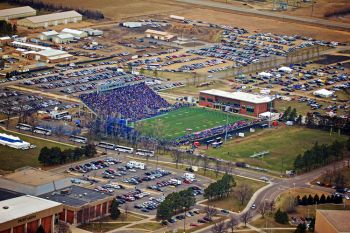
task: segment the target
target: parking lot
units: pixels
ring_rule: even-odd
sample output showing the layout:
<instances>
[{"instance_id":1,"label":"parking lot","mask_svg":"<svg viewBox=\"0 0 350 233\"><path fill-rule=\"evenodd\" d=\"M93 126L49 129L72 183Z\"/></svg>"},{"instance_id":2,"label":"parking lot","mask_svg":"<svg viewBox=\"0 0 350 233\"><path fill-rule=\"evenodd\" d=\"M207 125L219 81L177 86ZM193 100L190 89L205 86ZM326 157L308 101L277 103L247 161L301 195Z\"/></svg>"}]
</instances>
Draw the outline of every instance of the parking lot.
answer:
<instances>
[{"instance_id":1,"label":"parking lot","mask_svg":"<svg viewBox=\"0 0 350 233\"><path fill-rule=\"evenodd\" d=\"M47 98L39 95L35 95L4 88L6 89L0 89L0 112L6 114L15 115L13 114L18 114L22 112L31 112L39 110L47 110L55 108L53 107L58 107L58 109L65 110L76 107L76 104L71 104L65 103L61 101Z\"/></svg>"},{"instance_id":2,"label":"parking lot","mask_svg":"<svg viewBox=\"0 0 350 233\"><path fill-rule=\"evenodd\" d=\"M156 214L156 208L164 199L168 194L186 189L191 188L198 201L203 199L203 189L212 181L208 178L199 176L191 177L186 176L184 171L180 171L175 169L161 166L155 164L139 162L122 156L116 156L114 157L107 157L103 160L93 161L89 163L83 163L69 168L67 172L74 176L72 183L85 186L106 194L115 195L122 208L127 205L130 210L141 213L145 213Z\"/></svg>"}]
</instances>

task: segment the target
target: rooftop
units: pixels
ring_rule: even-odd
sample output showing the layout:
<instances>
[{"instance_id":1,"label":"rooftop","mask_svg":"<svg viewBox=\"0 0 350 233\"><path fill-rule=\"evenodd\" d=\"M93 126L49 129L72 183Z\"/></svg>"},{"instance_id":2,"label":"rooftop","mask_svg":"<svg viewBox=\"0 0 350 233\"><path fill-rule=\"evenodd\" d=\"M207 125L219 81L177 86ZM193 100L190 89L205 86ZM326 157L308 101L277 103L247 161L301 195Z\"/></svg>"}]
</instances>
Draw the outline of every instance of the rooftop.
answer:
<instances>
[{"instance_id":1,"label":"rooftop","mask_svg":"<svg viewBox=\"0 0 350 233\"><path fill-rule=\"evenodd\" d=\"M110 197L114 197L111 195L102 193L94 190L81 187L79 186L73 185L69 187L52 192L40 195L40 197L49 200L65 204L66 205L78 207L90 203Z\"/></svg>"},{"instance_id":2,"label":"rooftop","mask_svg":"<svg viewBox=\"0 0 350 233\"><path fill-rule=\"evenodd\" d=\"M25 168L17 170L13 173L8 174L1 177L0 179L10 180L10 181L14 182L31 186L37 186L49 183L66 178L64 175L54 173L46 171L40 170L36 168L29 167L25 167Z\"/></svg>"},{"instance_id":3,"label":"rooftop","mask_svg":"<svg viewBox=\"0 0 350 233\"><path fill-rule=\"evenodd\" d=\"M270 102L274 99L270 96L253 94L244 92L228 92L220 90L212 89L210 90L201 91L200 93L212 95L226 98L238 100L248 102L257 104Z\"/></svg>"},{"instance_id":4,"label":"rooftop","mask_svg":"<svg viewBox=\"0 0 350 233\"><path fill-rule=\"evenodd\" d=\"M65 28L61 31L64 33L72 34L79 35L85 33L84 31L77 30L73 29Z\"/></svg>"},{"instance_id":5,"label":"rooftop","mask_svg":"<svg viewBox=\"0 0 350 233\"><path fill-rule=\"evenodd\" d=\"M24 194L19 193L14 191L9 190L0 188L0 202L6 200L10 199L24 195Z\"/></svg>"},{"instance_id":6,"label":"rooftop","mask_svg":"<svg viewBox=\"0 0 350 233\"><path fill-rule=\"evenodd\" d=\"M149 29L148 29L144 32L147 33L156 34L166 36L170 34L167 32L160 31Z\"/></svg>"},{"instance_id":7,"label":"rooftop","mask_svg":"<svg viewBox=\"0 0 350 233\"><path fill-rule=\"evenodd\" d=\"M82 15L75 11L67 11L63 12L57 13L43 15L30 17L29 17L24 20L27 20L33 23L40 23L44 22L57 20L69 18L76 17L81 17Z\"/></svg>"},{"instance_id":8,"label":"rooftop","mask_svg":"<svg viewBox=\"0 0 350 233\"><path fill-rule=\"evenodd\" d=\"M6 200L0 202L0 224L16 219L45 210L51 208L55 207L59 207L62 203L59 203L32 196L26 195L22 196L21 196Z\"/></svg>"},{"instance_id":9,"label":"rooftop","mask_svg":"<svg viewBox=\"0 0 350 233\"><path fill-rule=\"evenodd\" d=\"M0 17L4 17L14 15L27 13L36 12L36 10L28 6L25 6L23 7L10 8L6 9L0 10Z\"/></svg>"},{"instance_id":10,"label":"rooftop","mask_svg":"<svg viewBox=\"0 0 350 233\"><path fill-rule=\"evenodd\" d=\"M348 210L316 210L322 215L323 215L332 226L337 229L338 232L350 232L350 221L349 223L350 215L350 211Z\"/></svg>"},{"instance_id":11,"label":"rooftop","mask_svg":"<svg viewBox=\"0 0 350 233\"><path fill-rule=\"evenodd\" d=\"M49 31L42 32L42 34L46 36L51 36L56 35L59 33L57 31L53 30Z\"/></svg>"},{"instance_id":12,"label":"rooftop","mask_svg":"<svg viewBox=\"0 0 350 233\"><path fill-rule=\"evenodd\" d=\"M61 39L72 39L75 37L71 34L65 33L61 33L55 36Z\"/></svg>"},{"instance_id":13,"label":"rooftop","mask_svg":"<svg viewBox=\"0 0 350 233\"><path fill-rule=\"evenodd\" d=\"M43 50L36 53L39 54L39 55L49 57L61 55L66 55L67 53L67 52L55 49L45 49L47 50Z\"/></svg>"}]
</instances>

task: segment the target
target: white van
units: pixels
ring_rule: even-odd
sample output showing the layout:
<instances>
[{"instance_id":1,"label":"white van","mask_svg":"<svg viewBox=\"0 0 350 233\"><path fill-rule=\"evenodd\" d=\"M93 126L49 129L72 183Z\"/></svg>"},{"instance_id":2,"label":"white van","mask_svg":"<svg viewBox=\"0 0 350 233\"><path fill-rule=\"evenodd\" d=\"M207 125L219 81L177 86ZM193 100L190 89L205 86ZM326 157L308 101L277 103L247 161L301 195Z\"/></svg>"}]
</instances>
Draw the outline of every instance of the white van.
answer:
<instances>
[{"instance_id":1,"label":"white van","mask_svg":"<svg viewBox=\"0 0 350 233\"><path fill-rule=\"evenodd\" d=\"M191 173L184 173L183 177L182 178L193 181L195 180L195 174Z\"/></svg>"},{"instance_id":2,"label":"white van","mask_svg":"<svg viewBox=\"0 0 350 233\"><path fill-rule=\"evenodd\" d=\"M130 161L125 165L130 168L135 168L142 169L142 170L146 169L146 168L145 164L140 162L134 161Z\"/></svg>"}]
</instances>

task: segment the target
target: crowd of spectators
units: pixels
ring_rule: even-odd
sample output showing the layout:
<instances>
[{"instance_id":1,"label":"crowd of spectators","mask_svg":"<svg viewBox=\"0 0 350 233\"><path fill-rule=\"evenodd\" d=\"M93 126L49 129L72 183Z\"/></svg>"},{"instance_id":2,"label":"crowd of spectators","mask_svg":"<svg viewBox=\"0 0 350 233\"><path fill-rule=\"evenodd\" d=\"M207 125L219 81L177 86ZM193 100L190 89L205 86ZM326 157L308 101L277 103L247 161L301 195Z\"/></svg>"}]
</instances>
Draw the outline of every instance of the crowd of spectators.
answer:
<instances>
[{"instance_id":1,"label":"crowd of spectators","mask_svg":"<svg viewBox=\"0 0 350 233\"><path fill-rule=\"evenodd\" d=\"M139 84L130 85L122 87L112 90L104 92L96 92L85 94L80 95L81 100L92 110L96 113L100 115L121 117L132 121L136 121L142 119L154 116L169 108L170 104L151 89L144 83L137 83Z\"/></svg>"},{"instance_id":2,"label":"crowd of spectators","mask_svg":"<svg viewBox=\"0 0 350 233\"><path fill-rule=\"evenodd\" d=\"M224 135L227 131L228 134L232 133L237 130L250 126L252 126L260 122L260 118L256 120L252 121L243 121L245 120L235 122L235 123L220 126L209 129L204 130L197 132L191 133L183 136L176 139L176 142L180 144L185 144L189 142L196 141L198 141L216 136Z\"/></svg>"}]
</instances>

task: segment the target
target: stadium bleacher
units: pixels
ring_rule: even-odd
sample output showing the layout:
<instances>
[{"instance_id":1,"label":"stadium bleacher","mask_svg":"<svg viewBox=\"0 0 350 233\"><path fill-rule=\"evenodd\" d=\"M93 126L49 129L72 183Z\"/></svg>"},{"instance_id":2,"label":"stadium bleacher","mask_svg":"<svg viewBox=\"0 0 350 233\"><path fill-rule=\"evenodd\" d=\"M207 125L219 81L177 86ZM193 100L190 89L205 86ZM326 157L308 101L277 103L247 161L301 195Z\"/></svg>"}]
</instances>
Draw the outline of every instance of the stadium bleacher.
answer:
<instances>
[{"instance_id":1,"label":"stadium bleacher","mask_svg":"<svg viewBox=\"0 0 350 233\"><path fill-rule=\"evenodd\" d=\"M155 116L161 112L161 110L169 108L170 104L151 89L144 83L139 83L137 84L120 87L116 89L104 92L96 92L85 94L80 95L80 98L83 102L86 105L98 115L111 116L120 116L125 119L130 119L131 121L135 121L149 117Z\"/></svg>"}]
</instances>

